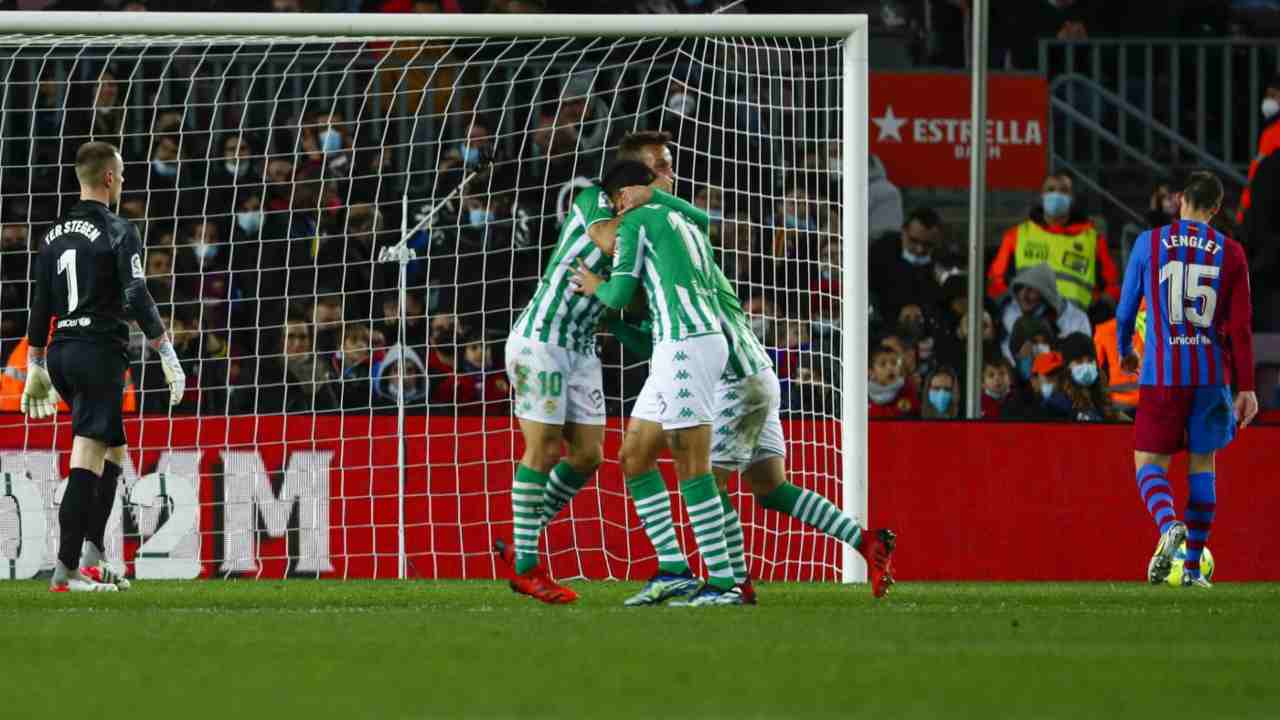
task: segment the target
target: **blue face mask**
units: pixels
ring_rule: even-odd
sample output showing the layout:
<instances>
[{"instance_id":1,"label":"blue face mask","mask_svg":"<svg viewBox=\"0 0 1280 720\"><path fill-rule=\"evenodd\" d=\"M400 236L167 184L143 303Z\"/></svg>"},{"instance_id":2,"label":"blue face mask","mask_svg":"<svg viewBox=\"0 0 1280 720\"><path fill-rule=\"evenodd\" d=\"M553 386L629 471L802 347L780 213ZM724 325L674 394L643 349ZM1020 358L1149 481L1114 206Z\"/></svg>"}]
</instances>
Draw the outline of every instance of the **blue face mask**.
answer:
<instances>
[{"instance_id":1,"label":"blue face mask","mask_svg":"<svg viewBox=\"0 0 1280 720\"><path fill-rule=\"evenodd\" d=\"M1045 381L1042 381L1040 385L1040 392L1045 401L1048 401L1054 393L1055 387L1053 383Z\"/></svg>"},{"instance_id":2,"label":"blue face mask","mask_svg":"<svg viewBox=\"0 0 1280 720\"><path fill-rule=\"evenodd\" d=\"M321 150L326 153L332 153L341 149L342 145L342 139L340 134L336 129L328 128L320 134L319 139Z\"/></svg>"},{"instance_id":3,"label":"blue face mask","mask_svg":"<svg viewBox=\"0 0 1280 720\"><path fill-rule=\"evenodd\" d=\"M917 255L905 249L902 250L902 256L903 260L914 266L921 267L930 264L931 260L931 256L927 255Z\"/></svg>"},{"instance_id":4,"label":"blue face mask","mask_svg":"<svg viewBox=\"0 0 1280 720\"><path fill-rule=\"evenodd\" d=\"M1056 192L1047 192L1042 195L1042 207L1046 217L1061 217L1067 215L1071 205L1071 196L1064 193Z\"/></svg>"},{"instance_id":5,"label":"blue face mask","mask_svg":"<svg viewBox=\"0 0 1280 720\"><path fill-rule=\"evenodd\" d=\"M784 227L791 229L812 230L812 223L806 218L800 218L797 216L788 214L784 216Z\"/></svg>"},{"instance_id":6,"label":"blue face mask","mask_svg":"<svg viewBox=\"0 0 1280 720\"><path fill-rule=\"evenodd\" d=\"M1076 365L1071 367L1071 373L1073 381L1080 386L1087 387L1092 385L1098 380L1098 368L1096 363L1085 363L1087 364Z\"/></svg>"},{"instance_id":7,"label":"blue face mask","mask_svg":"<svg viewBox=\"0 0 1280 720\"><path fill-rule=\"evenodd\" d=\"M469 167L478 164L481 158L481 150L478 148L463 144L461 147L461 154L464 165Z\"/></svg>"},{"instance_id":8,"label":"blue face mask","mask_svg":"<svg viewBox=\"0 0 1280 720\"><path fill-rule=\"evenodd\" d=\"M247 211L237 213L237 223L241 230L248 235L252 236L256 235L261 226L262 218L262 211Z\"/></svg>"},{"instance_id":9,"label":"blue face mask","mask_svg":"<svg viewBox=\"0 0 1280 720\"><path fill-rule=\"evenodd\" d=\"M167 177L174 177L177 173L177 167L176 163L158 160L154 160L152 164L153 170L159 175Z\"/></svg>"},{"instance_id":10,"label":"blue face mask","mask_svg":"<svg viewBox=\"0 0 1280 720\"><path fill-rule=\"evenodd\" d=\"M495 220L493 213L482 209L470 209L468 212L468 221L470 226L482 226Z\"/></svg>"},{"instance_id":11,"label":"blue face mask","mask_svg":"<svg viewBox=\"0 0 1280 720\"><path fill-rule=\"evenodd\" d=\"M1022 358L1019 358L1017 364L1018 373L1024 380L1029 379L1030 380L1033 362L1033 358L1029 357Z\"/></svg>"},{"instance_id":12,"label":"blue face mask","mask_svg":"<svg viewBox=\"0 0 1280 720\"><path fill-rule=\"evenodd\" d=\"M928 399L933 408L940 413L945 413L950 407L953 395L952 391L947 389L930 389L928 393Z\"/></svg>"}]
</instances>

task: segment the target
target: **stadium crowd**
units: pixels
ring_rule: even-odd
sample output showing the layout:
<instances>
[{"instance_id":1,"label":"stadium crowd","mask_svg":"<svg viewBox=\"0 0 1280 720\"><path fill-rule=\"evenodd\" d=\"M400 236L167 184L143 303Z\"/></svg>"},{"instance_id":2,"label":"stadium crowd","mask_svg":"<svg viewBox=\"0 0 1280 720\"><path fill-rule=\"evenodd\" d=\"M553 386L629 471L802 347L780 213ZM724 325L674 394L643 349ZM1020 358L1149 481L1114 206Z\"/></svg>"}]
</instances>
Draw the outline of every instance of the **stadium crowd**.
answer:
<instances>
[{"instance_id":1,"label":"stadium crowd","mask_svg":"<svg viewBox=\"0 0 1280 720\"><path fill-rule=\"evenodd\" d=\"M0 384L0 410L16 409L23 378L31 250L37 238L72 198L71 156L89 138L125 141L141 132L128 113L145 109L143 155L127 152L122 214L136 222L147 249L145 273L192 381L179 411L211 414L375 410L406 406L425 411L506 414L509 392L500 348L512 320L530 296L557 236L569 194L603 165L622 125L603 119L590 72L571 74L511 129L467 94L446 50L439 49L440 73L423 73L406 63L383 63L365 79L369 88L407 87L453 120L411 152L429 160L424 172L404 167L366 114L351 118L331 106L295 112L244 132L243 116L215 118L208 108L164 104L147 81L156 64L143 56L97 64L77 82L46 75L31 85L27 136L6 138L8 157L0 206L0 350L6 365ZM943 419L961 416L967 315L983 313L983 417L996 419L1126 420L1136 398L1136 378L1123 374L1114 355L1114 308L1120 276L1105 239L1076 203L1069 176L1050 175L1025 222L1008 230L988 273L984 307L967 307L963 249L931 207L908 208L876 158L871 159L871 343L868 404L873 417ZM748 109L773 104L749 95L726 104L737 120L708 150L676 161L693 201L713 215L712 240L782 378L784 406L790 412L839 413L840 277L839 146L830 138L782 147L794 170L747 189L723 180L731 166L711 167L718 150L749 156L731 143L816 135L812 118L751 115ZM534 12L567 9L541 0L269 0L249 0L217 9L409 12ZM600 338L612 413L640 387L643 365L604 334ZM128 404L142 412L166 410L164 378L137 336ZM705 97L675 82L660 109L636 109L641 124L668 127ZM408 242L419 257L406 267L405 308L401 308L396 264L379 262L379 251L399 241L401 228L423 226ZM1155 186L1149 223L1165 222L1178 210L1167 183ZM1068 267L1045 264L1035 250L1056 243L1074 245L1080 261ZM104 5L125 10L170 9L161 3L132 1ZM669 11L713 11L719 3L673 2ZM66 1L49 4L61 9L100 9L105 3ZM390 57L423 52L393 46L373 49ZM966 2L932 3L962 10Z\"/></svg>"}]
</instances>

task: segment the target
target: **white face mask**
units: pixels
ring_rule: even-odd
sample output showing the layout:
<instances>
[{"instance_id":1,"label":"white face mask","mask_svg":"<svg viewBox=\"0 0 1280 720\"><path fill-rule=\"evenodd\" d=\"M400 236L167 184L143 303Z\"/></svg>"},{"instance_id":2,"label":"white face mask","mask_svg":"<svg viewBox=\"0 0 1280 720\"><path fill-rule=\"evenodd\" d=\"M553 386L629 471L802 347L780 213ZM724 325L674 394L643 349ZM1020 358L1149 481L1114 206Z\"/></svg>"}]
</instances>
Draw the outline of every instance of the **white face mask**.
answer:
<instances>
[{"instance_id":1,"label":"white face mask","mask_svg":"<svg viewBox=\"0 0 1280 720\"><path fill-rule=\"evenodd\" d=\"M1270 118L1276 115L1280 110L1280 101L1270 97L1266 97L1261 104L1261 111L1264 118Z\"/></svg>"},{"instance_id":2,"label":"white face mask","mask_svg":"<svg viewBox=\"0 0 1280 720\"><path fill-rule=\"evenodd\" d=\"M231 176L239 176L243 171L247 169L247 163L243 163L236 161L227 161L223 164L226 170Z\"/></svg>"}]
</instances>

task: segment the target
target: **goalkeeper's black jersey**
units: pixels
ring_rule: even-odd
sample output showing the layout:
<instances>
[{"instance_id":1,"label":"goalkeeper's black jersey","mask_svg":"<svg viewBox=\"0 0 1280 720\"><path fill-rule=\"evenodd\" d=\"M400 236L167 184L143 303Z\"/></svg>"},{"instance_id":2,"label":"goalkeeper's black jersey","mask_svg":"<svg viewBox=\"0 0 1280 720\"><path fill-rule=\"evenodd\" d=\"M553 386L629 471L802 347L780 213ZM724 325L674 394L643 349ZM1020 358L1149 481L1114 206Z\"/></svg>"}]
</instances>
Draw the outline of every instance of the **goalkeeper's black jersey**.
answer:
<instances>
[{"instance_id":1,"label":"goalkeeper's black jersey","mask_svg":"<svg viewBox=\"0 0 1280 720\"><path fill-rule=\"evenodd\" d=\"M35 288L28 334L32 347L45 347L51 316L55 318L54 342L75 339L117 344L122 348L127 345L129 332L128 320L137 313L129 302L139 289L146 294L140 238L133 224L113 213L100 201L82 200L67 212L41 239L35 267ZM147 294L146 300L152 315L156 312Z\"/></svg>"}]
</instances>

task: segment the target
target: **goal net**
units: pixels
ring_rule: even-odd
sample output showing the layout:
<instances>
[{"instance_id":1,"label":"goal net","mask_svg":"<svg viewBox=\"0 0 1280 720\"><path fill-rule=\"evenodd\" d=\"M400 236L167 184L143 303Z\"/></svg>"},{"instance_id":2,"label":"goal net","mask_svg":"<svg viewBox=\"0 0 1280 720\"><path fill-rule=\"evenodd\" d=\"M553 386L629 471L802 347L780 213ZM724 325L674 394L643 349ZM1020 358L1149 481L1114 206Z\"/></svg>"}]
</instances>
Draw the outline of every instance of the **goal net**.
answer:
<instances>
[{"instance_id":1,"label":"goal net","mask_svg":"<svg viewBox=\"0 0 1280 720\"><path fill-rule=\"evenodd\" d=\"M865 97L865 64L851 42L809 22L809 34L754 18L617 18L593 36L522 36L509 26L486 33L425 17L152 16L145 27L117 14L114 30L82 32L105 16L12 14L49 33L0 34L0 190L3 380L0 410L15 411L24 378L30 266L40 237L79 199L72 164L78 146L89 139L113 142L126 160L120 213L135 222L146 247L145 273L190 378L183 402L171 411L159 364L135 330L125 408L130 454L107 533L107 556L137 577L377 577L488 578L503 574L489 548L511 532L510 488L522 441L512 419L502 348L512 322L532 295L575 192L600 176L626 132L656 129L671 132L678 194L710 212L712 241L781 377L790 479L865 518L865 297L859 294L865 250L865 157ZM648 366L602 333L596 345L604 364L609 421L603 467L545 533L543 549L557 577L644 578L654 570L655 555L629 502L616 460L624 422ZM0 414L0 576L22 579L53 567L71 427L65 410L53 424ZM752 575L765 580L850 579L859 572L845 547L764 509L737 480L730 488L742 515ZM539 32L581 32L602 20L539 18ZM705 36L645 30L643 23L705 25ZM682 547L697 548L681 514Z\"/></svg>"}]
</instances>

